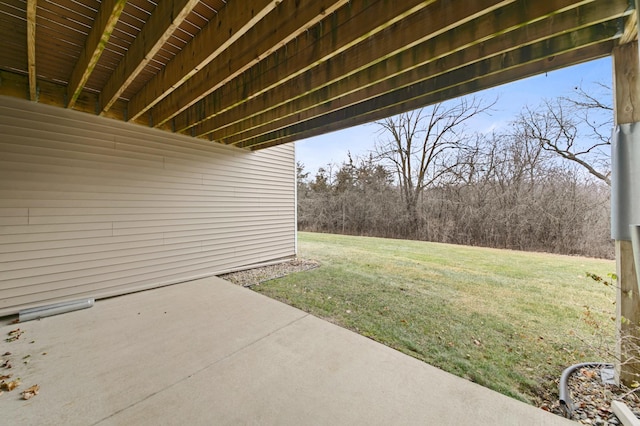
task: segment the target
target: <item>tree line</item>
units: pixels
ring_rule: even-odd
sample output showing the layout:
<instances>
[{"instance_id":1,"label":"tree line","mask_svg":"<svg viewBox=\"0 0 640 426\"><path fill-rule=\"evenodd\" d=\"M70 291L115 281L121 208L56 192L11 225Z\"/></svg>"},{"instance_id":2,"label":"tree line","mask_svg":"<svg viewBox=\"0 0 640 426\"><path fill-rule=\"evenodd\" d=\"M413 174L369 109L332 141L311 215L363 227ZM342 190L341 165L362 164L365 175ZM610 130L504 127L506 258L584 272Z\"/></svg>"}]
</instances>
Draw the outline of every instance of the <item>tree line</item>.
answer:
<instances>
[{"instance_id":1,"label":"tree line","mask_svg":"<svg viewBox=\"0 0 640 426\"><path fill-rule=\"evenodd\" d=\"M487 113L493 105L476 98L466 98L399 115L379 122L379 137L369 155L363 158L354 158L350 155L340 164L329 164L312 175L298 162L298 226L300 230L396 238L598 257L613 257L613 244L610 238L610 168L608 148L612 117L611 107L599 97L579 87L572 96L548 100L534 108L525 108L504 130L484 134L468 131L466 123L475 117ZM605 97L607 93L606 86L598 85Z\"/></svg>"}]
</instances>

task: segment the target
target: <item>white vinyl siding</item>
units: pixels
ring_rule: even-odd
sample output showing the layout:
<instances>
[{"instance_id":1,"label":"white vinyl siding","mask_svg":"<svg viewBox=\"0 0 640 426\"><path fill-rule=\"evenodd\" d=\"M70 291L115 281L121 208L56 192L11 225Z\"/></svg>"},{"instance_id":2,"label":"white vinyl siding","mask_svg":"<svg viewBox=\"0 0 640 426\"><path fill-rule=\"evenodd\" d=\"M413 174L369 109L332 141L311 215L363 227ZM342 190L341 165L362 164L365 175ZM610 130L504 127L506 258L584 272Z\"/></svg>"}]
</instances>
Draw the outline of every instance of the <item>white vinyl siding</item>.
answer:
<instances>
[{"instance_id":1,"label":"white vinyl siding","mask_svg":"<svg viewBox=\"0 0 640 426\"><path fill-rule=\"evenodd\" d=\"M293 144L253 152L73 111L0 96L0 316L14 313L21 309L84 297L107 297L240 269L292 257L295 253L295 160Z\"/></svg>"}]
</instances>

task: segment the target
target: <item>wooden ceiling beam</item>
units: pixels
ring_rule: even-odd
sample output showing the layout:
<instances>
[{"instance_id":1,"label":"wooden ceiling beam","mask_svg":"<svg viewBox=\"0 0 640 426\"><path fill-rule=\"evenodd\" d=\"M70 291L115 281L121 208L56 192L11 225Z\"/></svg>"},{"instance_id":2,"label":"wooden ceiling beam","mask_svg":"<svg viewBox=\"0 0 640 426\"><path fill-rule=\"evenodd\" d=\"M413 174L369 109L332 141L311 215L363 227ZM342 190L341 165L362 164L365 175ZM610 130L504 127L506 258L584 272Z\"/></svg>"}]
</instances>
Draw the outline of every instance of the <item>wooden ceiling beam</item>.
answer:
<instances>
[{"instance_id":1,"label":"wooden ceiling beam","mask_svg":"<svg viewBox=\"0 0 640 426\"><path fill-rule=\"evenodd\" d=\"M599 23L618 18L627 13L626 0L612 0L610 4L593 3L574 9L570 9L547 20L539 20L534 10L530 15L521 14L519 20L533 22L525 27L512 25L514 17L506 12L511 7L505 7L500 14L505 20L496 19L493 15L486 15L395 56L323 88L319 91L312 91L293 101L282 103L257 115L247 112L251 104L247 103L238 108L249 118L237 121L231 125L221 125L210 135L214 140L235 144L290 125L300 120L305 120L327 113L328 108L339 109L444 73L478 61L486 57L497 55L513 50L515 46L527 45L549 38L549 34L559 34L581 28L586 23ZM493 22L493 26L486 27L487 20ZM339 70L340 66L334 63L332 69ZM500 35L485 39L490 33ZM232 120L221 117L227 124ZM302 87L302 94L308 88ZM477 44L471 44L477 38Z\"/></svg>"},{"instance_id":2,"label":"wooden ceiling beam","mask_svg":"<svg viewBox=\"0 0 640 426\"><path fill-rule=\"evenodd\" d=\"M286 143L334 130L336 123L349 123L360 124L380 119L436 102L449 99L445 97L434 97L434 92L444 92L450 89L455 91L456 86L473 87L475 91L491 87L480 81L493 75L494 85L506 83L514 80L513 75L519 75L515 70L523 66L543 60L553 61L554 57L569 54L579 46L584 46L578 51L587 51L590 45L609 45L619 35L617 25L599 25L560 35L551 39L524 46L512 51L497 55L421 82L385 94L363 102L333 111L321 116L315 117L241 143L241 147L265 146L275 141ZM463 91L461 95L471 92Z\"/></svg>"},{"instance_id":3,"label":"wooden ceiling beam","mask_svg":"<svg viewBox=\"0 0 640 426\"><path fill-rule=\"evenodd\" d=\"M147 65L199 2L199 0L164 0L159 2L155 9L105 85L100 96L100 110L102 115L107 111Z\"/></svg>"},{"instance_id":4,"label":"wooden ceiling beam","mask_svg":"<svg viewBox=\"0 0 640 426\"><path fill-rule=\"evenodd\" d=\"M249 8L245 2L233 1L226 5L182 50L131 99L129 109L131 120L135 120L178 88L226 51L279 5L282 0L254 0ZM220 58L217 62L229 61L233 56Z\"/></svg>"},{"instance_id":5,"label":"wooden ceiling beam","mask_svg":"<svg viewBox=\"0 0 640 426\"><path fill-rule=\"evenodd\" d=\"M326 61L361 42L363 38L372 36L425 8L434 11L442 6L429 6L435 0L408 0L393 3L393 16L388 18L389 2L382 0L369 1L355 0L346 7L341 8L331 16L327 17L293 42L286 45L234 79L213 92L200 102L186 110L174 118L172 125L176 132L180 132L241 103L250 100L267 91L310 70L319 63ZM491 3L484 0L483 4ZM472 3L469 8L475 8Z\"/></svg>"},{"instance_id":6,"label":"wooden ceiling beam","mask_svg":"<svg viewBox=\"0 0 640 426\"><path fill-rule=\"evenodd\" d=\"M327 16L349 2L349 0L283 0L275 10L253 26L229 48L220 53L216 61L209 63L174 91L170 93L151 111L153 126L160 126L202 98L230 81L237 76L298 36ZM239 2L230 2L223 10L233 11L233 7L246 8L246 4ZM132 117L138 116L138 106L133 105Z\"/></svg>"},{"instance_id":7,"label":"wooden ceiling beam","mask_svg":"<svg viewBox=\"0 0 640 426\"><path fill-rule=\"evenodd\" d=\"M28 88L29 82L29 76L6 71L0 70L0 95L5 96L9 96L29 100ZM49 82L43 79L38 79L38 85L37 102L58 107L65 108L67 104L67 85ZM74 110L95 114L98 100L97 94L89 92L85 90L79 96L74 107ZM119 99L105 116L111 118L119 120L124 120L125 103Z\"/></svg>"},{"instance_id":8,"label":"wooden ceiling beam","mask_svg":"<svg viewBox=\"0 0 640 426\"><path fill-rule=\"evenodd\" d=\"M246 132L257 126L272 126L286 118L306 116L305 111L330 100L341 103L348 98L354 100L354 92L369 93L373 96L381 95L372 90L358 91L420 67L419 71L408 73L403 79L393 78L394 84L401 80L407 85L414 82L411 78L424 79L434 72L434 65L427 70L423 66L462 49L469 49L463 59L468 62L514 47L516 40L505 34L520 27L518 42L526 44L548 32L548 24L541 22L551 11L566 7L570 2L566 0L540 2L531 7L523 9L520 3L507 5L495 13L489 13L460 25L456 28L427 39L420 44L381 61L373 61L371 66L367 67L359 63L354 68L352 58L360 58L367 61L373 46L378 46L385 54L384 40L368 40L357 48L363 52L347 52L333 60L331 64L324 63L319 65L309 78L291 82L292 87L299 87L298 96L283 99L282 94L293 90L284 86L257 99L238 106L234 112L225 113L196 128L195 135L201 135L201 129L208 130L213 129L212 136L214 140L226 139L240 130ZM553 24L558 28L567 29L572 26L566 24ZM388 40L403 37L390 34L384 38ZM446 71L439 62L437 72ZM387 91L399 88L387 85ZM491 39L495 34L499 34L496 40ZM377 84L381 91L385 85ZM312 76L321 76L323 80L317 79ZM611 16L606 12L600 12L605 16ZM340 90L340 95L336 96L336 89ZM575 14L566 18L576 18ZM626 0L617 0L620 4ZM529 24L526 28L521 23ZM230 142L237 142L232 137ZM354 73L351 69L360 70Z\"/></svg>"},{"instance_id":9,"label":"wooden ceiling beam","mask_svg":"<svg viewBox=\"0 0 640 426\"><path fill-rule=\"evenodd\" d=\"M596 59L609 56L615 45L615 41L606 41L601 43L547 58L517 67L502 74L494 74L484 77L434 93L427 94L423 97L417 98L395 106L386 110L375 111L328 124L323 128L314 128L296 135L288 136L247 147L248 149L255 150L263 149L312 137L372 122L404 112L431 105L461 96L467 95L511 82Z\"/></svg>"},{"instance_id":10,"label":"wooden ceiling beam","mask_svg":"<svg viewBox=\"0 0 640 426\"><path fill-rule=\"evenodd\" d=\"M37 4L37 0L27 0L27 55L28 63L29 99L34 102L37 101L37 86L36 63L36 50L35 46L36 40L36 24Z\"/></svg>"},{"instance_id":11,"label":"wooden ceiling beam","mask_svg":"<svg viewBox=\"0 0 640 426\"><path fill-rule=\"evenodd\" d=\"M88 35L83 49L70 77L67 92L68 99L67 108L73 108L85 85L102 54L113 31L126 4L126 0L103 0L93 25Z\"/></svg>"},{"instance_id":12,"label":"wooden ceiling beam","mask_svg":"<svg viewBox=\"0 0 640 426\"><path fill-rule=\"evenodd\" d=\"M620 44L624 44L632 42L638 39L638 35L640 31L640 0L635 0L635 8L634 12L628 18L625 25L623 34L620 40Z\"/></svg>"}]
</instances>

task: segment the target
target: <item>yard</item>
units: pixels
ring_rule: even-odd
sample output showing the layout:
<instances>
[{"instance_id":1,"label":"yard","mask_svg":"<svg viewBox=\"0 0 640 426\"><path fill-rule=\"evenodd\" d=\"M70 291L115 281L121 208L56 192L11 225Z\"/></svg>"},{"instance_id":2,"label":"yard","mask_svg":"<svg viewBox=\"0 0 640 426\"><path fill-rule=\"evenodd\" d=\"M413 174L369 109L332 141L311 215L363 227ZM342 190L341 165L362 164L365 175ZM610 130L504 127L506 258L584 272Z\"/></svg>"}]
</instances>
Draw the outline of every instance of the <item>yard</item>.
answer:
<instances>
[{"instance_id":1,"label":"yard","mask_svg":"<svg viewBox=\"0 0 640 426\"><path fill-rule=\"evenodd\" d=\"M607 260L461 246L412 241L309 233L299 233L299 257L319 261L319 268L262 283L252 289L371 338L442 369L528 403L539 404L557 389L556 382L565 366L584 361L609 361L602 349L615 347L614 306L615 290L587 277L587 272L605 276L615 270L615 262Z\"/></svg>"}]
</instances>

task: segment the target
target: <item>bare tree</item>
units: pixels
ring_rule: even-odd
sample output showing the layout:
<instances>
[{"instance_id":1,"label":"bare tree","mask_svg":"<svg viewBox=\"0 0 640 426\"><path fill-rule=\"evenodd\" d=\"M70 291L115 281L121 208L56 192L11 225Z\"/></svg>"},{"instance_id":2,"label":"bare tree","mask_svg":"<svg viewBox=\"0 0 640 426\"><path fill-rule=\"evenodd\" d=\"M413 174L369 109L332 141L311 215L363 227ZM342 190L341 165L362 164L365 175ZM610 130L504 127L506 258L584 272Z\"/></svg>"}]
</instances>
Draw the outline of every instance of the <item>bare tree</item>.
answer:
<instances>
[{"instance_id":1,"label":"bare tree","mask_svg":"<svg viewBox=\"0 0 640 426\"><path fill-rule=\"evenodd\" d=\"M613 108L611 104L599 99L611 99L611 89L603 84L596 84L601 93L597 95L586 90L581 86L575 88L573 97L559 97L553 100L546 100L538 107L534 109L528 108L519 116L516 122L528 137L538 141L544 149L555 153L567 160L577 163L593 176L610 186L610 156L609 147L611 143L610 132L613 121Z\"/></svg>"},{"instance_id":2,"label":"bare tree","mask_svg":"<svg viewBox=\"0 0 640 426\"><path fill-rule=\"evenodd\" d=\"M464 123L474 117L487 111L493 104L486 104L474 97L472 98L462 98L456 102L442 103L429 107L391 117L377 123L381 128L382 137L377 141L375 149L378 159L390 165L395 172L402 199L410 225L417 234L420 230L422 223L418 208L419 199L425 189L435 184L457 166L455 151L464 145L466 137Z\"/></svg>"}]
</instances>

